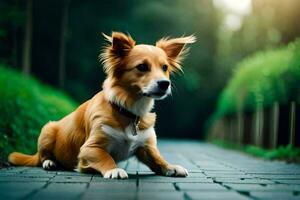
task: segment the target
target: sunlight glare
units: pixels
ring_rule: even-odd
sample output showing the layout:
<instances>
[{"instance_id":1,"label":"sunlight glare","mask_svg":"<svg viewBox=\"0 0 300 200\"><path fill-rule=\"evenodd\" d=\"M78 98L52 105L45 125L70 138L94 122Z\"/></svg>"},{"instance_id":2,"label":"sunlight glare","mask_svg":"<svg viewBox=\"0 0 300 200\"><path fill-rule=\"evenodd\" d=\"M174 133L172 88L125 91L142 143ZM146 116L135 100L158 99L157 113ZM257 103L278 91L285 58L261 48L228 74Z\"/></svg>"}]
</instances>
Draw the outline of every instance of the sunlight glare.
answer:
<instances>
[{"instance_id":1,"label":"sunlight glare","mask_svg":"<svg viewBox=\"0 0 300 200\"><path fill-rule=\"evenodd\" d=\"M239 30L241 26L242 20L241 22L241 18L237 15L231 14L227 14L229 15L226 15L224 22L225 27L230 30L233 31Z\"/></svg>"},{"instance_id":2,"label":"sunlight glare","mask_svg":"<svg viewBox=\"0 0 300 200\"><path fill-rule=\"evenodd\" d=\"M251 13L252 9L251 4L251 0L213 0L214 5L219 8L224 10L225 12L232 13L240 15L246 15Z\"/></svg>"}]
</instances>

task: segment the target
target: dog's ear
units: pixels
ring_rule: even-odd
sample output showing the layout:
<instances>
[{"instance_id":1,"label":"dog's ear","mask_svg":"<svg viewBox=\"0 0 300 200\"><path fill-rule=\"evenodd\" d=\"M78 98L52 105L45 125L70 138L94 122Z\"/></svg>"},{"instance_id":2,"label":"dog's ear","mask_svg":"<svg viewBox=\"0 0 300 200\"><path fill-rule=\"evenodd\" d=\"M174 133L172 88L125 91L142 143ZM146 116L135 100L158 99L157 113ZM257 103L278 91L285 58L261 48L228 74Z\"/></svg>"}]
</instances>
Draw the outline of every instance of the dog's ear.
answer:
<instances>
[{"instance_id":1,"label":"dog's ear","mask_svg":"<svg viewBox=\"0 0 300 200\"><path fill-rule=\"evenodd\" d=\"M111 36L109 36L103 33L102 34L106 40L109 44L108 45L104 47L103 51L99 56L100 62L101 60L104 65L104 69L106 73L107 74L112 74L117 72L118 70L117 66L120 64L124 56L126 56L131 50L134 47L135 43L131 36L120 32L113 32Z\"/></svg>"},{"instance_id":2,"label":"dog's ear","mask_svg":"<svg viewBox=\"0 0 300 200\"><path fill-rule=\"evenodd\" d=\"M188 51L188 48L186 48L186 44L193 43L197 40L196 39L195 36L191 35L191 36L177 38L171 39L167 38L163 38L156 42L156 46L164 50L166 54L168 57L169 62L173 68L174 71L181 70L181 68L180 63L185 56Z\"/></svg>"},{"instance_id":3,"label":"dog's ear","mask_svg":"<svg viewBox=\"0 0 300 200\"><path fill-rule=\"evenodd\" d=\"M123 33L119 32L114 32L113 31L112 36L110 36L103 34L103 35L108 42L111 43L111 51L117 56L122 56L127 55L130 50L134 47L135 43L135 42L130 35L127 35Z\"/></svg>"}]
</instances>

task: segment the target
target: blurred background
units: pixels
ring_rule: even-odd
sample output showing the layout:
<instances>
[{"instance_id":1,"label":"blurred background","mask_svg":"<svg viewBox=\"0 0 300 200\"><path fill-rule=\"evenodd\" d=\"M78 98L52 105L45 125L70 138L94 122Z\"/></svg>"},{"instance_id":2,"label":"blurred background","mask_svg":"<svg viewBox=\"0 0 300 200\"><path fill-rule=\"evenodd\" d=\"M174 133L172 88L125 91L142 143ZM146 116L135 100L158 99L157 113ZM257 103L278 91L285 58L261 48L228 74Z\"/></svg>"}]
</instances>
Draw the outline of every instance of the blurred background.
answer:
<instances>
[{"instance_id":1,"label":"blurred background","mask_svg":"<svg viewBox=\"0 0 300 200\"><path fill-rule=\"evenodd\" d=\"M121 0L88 0L84 1L74 0L0 0L0 105L1 111L0 134L0 148L5 152L4 147L10 146L31 151L35 148L35 140L41 127L46 121L58 119L98 92L105 77L102 67L97 58L104 43L101 33L109 34L113 31L121 31L130 33L137 43L155 44L158 39L165 36L176 37L184 35L195 34L197 42L191 46L190 53L183 63L184 73L172 76L174 86L173 96L163 101L157 102L155 109L158 114L158 118L156 126L158 137L204 139L213 122L222 117L235 113L235 109L224 109L219 101L228 82L238 69L239 63L259 51L269 51L274 49L286 47L300 36L300 1L296 0L155 0L148 1L138 0L125 1ZM232 92L232 96L228 98L228 107L238 93ZM295 63L293 70L298 70L299 65ZM287 54L292 55L295 49L291 49ZM292 84L297 85L299 81L298 77ZM240 92L245 96L245 90ZM262 69L260 64L257 70ZM255 74L252 79L258 78ZM236 84L245 84L241 82Z\"/></svg>"}]
</instances>

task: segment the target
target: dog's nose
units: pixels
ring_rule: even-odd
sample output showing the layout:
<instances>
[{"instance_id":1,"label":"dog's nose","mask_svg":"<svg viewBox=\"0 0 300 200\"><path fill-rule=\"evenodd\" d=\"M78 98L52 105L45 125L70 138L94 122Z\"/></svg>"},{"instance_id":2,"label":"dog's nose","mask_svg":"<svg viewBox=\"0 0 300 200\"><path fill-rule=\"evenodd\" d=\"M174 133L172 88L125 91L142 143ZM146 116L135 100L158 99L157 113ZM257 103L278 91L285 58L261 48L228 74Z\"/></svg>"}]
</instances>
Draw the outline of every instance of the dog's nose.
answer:
<instances>
[{"instance_id":1,"label":"dog's nose","mask_svg":"<svg viewBox=\"0 0 300 200\"><path fill-rule=\"evenodd\" d=\"M166 80L160 80L158 81L157 82L157 83L160 89L163 90L167 90L170 84L170 81Z\"/></svg>"}]
</instances>

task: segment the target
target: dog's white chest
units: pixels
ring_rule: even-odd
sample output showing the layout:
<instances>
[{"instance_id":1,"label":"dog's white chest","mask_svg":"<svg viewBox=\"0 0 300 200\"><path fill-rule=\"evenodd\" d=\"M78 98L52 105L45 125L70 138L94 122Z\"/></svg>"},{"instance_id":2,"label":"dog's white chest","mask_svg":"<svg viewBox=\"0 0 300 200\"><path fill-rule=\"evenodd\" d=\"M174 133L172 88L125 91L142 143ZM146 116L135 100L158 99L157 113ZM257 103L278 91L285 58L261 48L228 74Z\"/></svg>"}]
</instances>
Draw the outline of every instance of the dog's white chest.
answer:
<instances>
[{"instance_id":1,"label":"dog's white chest","mask_svg":"<svg viewBox=\"0 0 300 200\"><path fill-rule=\"evenodd\" d=\"M155 134L153 126L145 130L138 130L137 135L133 135L133 128L131 125L127 126L124 130L114 128L108 125L102 125L102 129L106 134L109 138L109 144L106 150L107 150L117 163L118 162L124 160L128 158L134 154L137 148L144 145L148 138L154 135Z\"/></svg>"}]
</instances>

